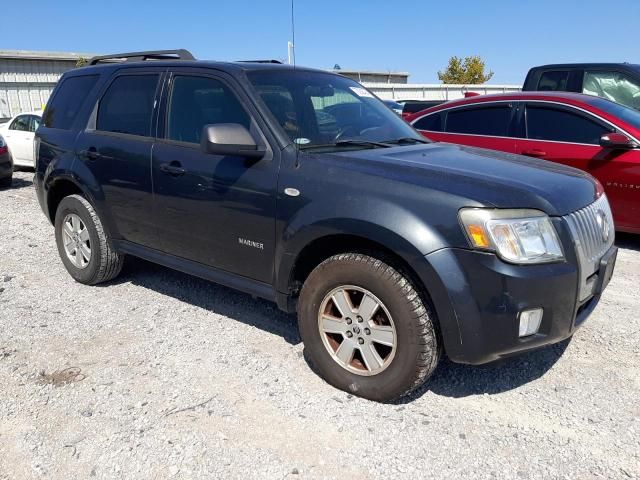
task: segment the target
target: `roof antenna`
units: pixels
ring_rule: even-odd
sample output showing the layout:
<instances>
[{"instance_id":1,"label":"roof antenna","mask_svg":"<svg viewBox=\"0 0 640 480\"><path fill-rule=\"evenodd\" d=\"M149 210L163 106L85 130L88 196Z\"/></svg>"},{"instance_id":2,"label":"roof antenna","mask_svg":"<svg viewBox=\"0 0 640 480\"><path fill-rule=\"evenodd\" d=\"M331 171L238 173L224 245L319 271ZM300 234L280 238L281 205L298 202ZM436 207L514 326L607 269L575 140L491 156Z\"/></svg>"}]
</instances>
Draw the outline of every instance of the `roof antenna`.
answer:
<instances>
[{"instance_id":1,"label":"roof antenna","mask_svg":"<svg viewBox=\"0 0 640 480\"><path fill-rule=\"evenodd\" d=\"M295 52L295 21L294 0L291 0L291 25L292 41L288 43L288 48L289 64L293 64L293 69L295 74L296 65ZM296 169L300 167L299 154L300 152L297 144L295 148L296 151L294 167Z\"/></svg>"},{"instance_id":2,"label":"roof antenna","mask_svg":"<svg viewBox=\"0 0 640 480\"><path fill-rule=\"evenodd\" d=\"M291 23L292 41L288 41L288 63L293 64L294 68L296 64L295 53L295 25L294 4L294 0L291 0Z\"/></svg>"}]
</instances>

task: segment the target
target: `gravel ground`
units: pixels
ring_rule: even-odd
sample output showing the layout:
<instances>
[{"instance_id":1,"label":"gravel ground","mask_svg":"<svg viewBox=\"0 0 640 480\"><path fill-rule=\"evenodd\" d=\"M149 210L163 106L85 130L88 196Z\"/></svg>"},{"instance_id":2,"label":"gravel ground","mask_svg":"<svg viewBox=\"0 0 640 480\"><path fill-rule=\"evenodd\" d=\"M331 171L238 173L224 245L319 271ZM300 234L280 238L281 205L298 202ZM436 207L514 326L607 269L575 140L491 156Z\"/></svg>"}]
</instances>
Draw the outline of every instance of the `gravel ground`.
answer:
<instances>
[{"instance_id":1,"label":"gravel ground","mask_svg":"<svg viewBox=\"0 0 640 480\"><path fill-rule=\"evenodd\" d=\"M258 478L523 478L638 478L640 474L640 292L640 237L619 236L620 251L616 273L596 312L570 342L488 366L472 367L443 362L429 383L405 401L387 405L370 402L333 389L313 373L305 361L294 318L279 312L273 304L136 259L127 259L123 273L115 282L97 288L75 284L58 259L52 228L38 207L29 172L18 172L12 188L0 192L0 478Z\"/></svg>"}]
</instances>

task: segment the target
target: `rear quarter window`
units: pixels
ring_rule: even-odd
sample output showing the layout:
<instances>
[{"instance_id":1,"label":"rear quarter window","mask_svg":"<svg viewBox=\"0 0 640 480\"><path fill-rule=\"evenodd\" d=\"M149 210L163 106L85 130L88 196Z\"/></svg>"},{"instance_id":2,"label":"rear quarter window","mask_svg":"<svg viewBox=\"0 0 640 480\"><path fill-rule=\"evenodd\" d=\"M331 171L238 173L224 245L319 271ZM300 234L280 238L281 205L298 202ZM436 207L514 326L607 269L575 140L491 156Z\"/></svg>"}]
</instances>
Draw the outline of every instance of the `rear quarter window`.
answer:
<instances>
[{"instance_id":1,"label":"rear quarter window","mask_svg":"<svg viewBox=\"0 0 640 480\"><path fill-rule=\"evenodd\" d=\"M444 116L442 112L438 112L432 114L426 115L422 117L413 123L413 127L419 130L423 130L435 132L443 132L443 116Z\"/></svg>"},{"instance_id":2,"label":"rear quarter window","mask_svg":"<svg viewBox=\"0 0 640 480\"><path fill-rule=\"evenodd\" d=\"M62 80L49 104L47 105L43 120L44 127L68 130L70 130L80 110L87 100L92 89L98 81L99 75L87 75L85 76L76 76L68 78Z\"/></svg>"}]
</instances>

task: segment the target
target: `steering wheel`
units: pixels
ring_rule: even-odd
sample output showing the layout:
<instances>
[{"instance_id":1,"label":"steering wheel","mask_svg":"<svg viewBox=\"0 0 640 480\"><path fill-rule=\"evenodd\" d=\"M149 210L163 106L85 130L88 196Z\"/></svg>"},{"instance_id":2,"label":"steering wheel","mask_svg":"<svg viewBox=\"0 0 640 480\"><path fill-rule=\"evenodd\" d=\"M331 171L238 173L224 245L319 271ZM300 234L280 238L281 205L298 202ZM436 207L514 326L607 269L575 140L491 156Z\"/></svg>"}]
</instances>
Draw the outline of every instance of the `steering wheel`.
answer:
<instances>
[{"instance_id":1,"label":"steering wheel","mask_svg":"<svg viewBox=\"0 0 640 480\"><path fill-rule=\"evenodd\" d=\"M341 140L342 140L345 135L350 134L349 136L358 136L359 132L356 128L350 125L348 125L339 129L339 130L332 140L333 143L335 143Z\"/></svg>"}]
</instances>

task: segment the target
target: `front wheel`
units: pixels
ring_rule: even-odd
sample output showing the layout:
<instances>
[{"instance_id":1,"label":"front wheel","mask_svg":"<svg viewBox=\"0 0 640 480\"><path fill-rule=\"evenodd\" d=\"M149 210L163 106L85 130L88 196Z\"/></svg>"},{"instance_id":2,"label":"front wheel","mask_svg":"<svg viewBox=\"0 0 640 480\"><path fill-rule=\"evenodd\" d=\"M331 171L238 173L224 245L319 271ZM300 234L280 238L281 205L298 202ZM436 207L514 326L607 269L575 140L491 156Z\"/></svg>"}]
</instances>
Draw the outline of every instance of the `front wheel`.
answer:
<instances>
[{"instance_id":1,"label":"front wheel","mask_svg":"<svg viewBox=\"0 0 640 480\"><path fill-rule=\"evenodd\" d=\"M436 335L433 316L420 295L407 277L383 261L363 254L347 253L333 256L316 267L305 282L299 300L299 327L309 358L324 379L336 387L365 398L378 401L391 401L407 394L422 384L432 374L440 358L441 348Z\"/></svg>"}]
</instances>

